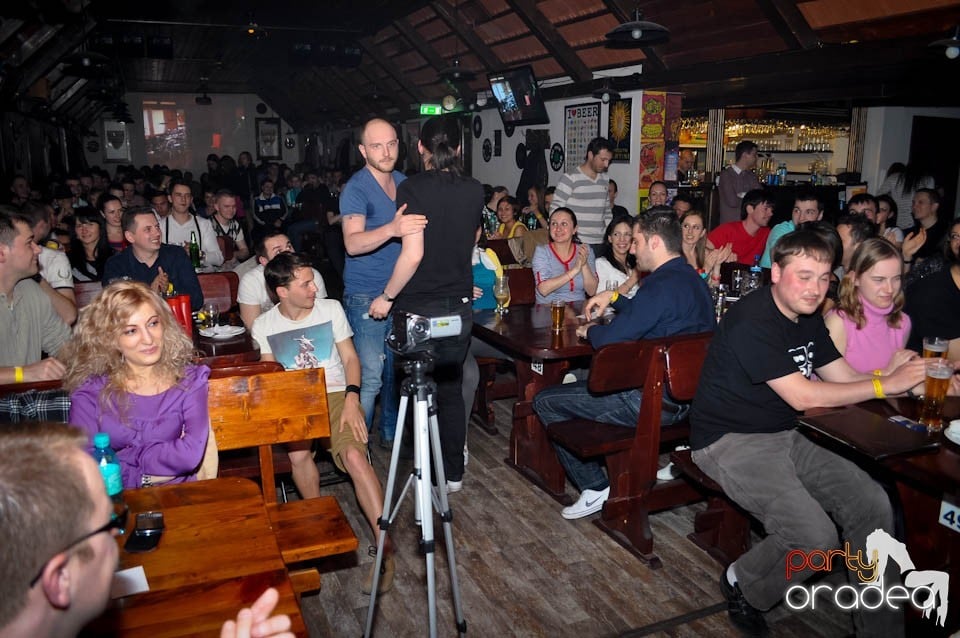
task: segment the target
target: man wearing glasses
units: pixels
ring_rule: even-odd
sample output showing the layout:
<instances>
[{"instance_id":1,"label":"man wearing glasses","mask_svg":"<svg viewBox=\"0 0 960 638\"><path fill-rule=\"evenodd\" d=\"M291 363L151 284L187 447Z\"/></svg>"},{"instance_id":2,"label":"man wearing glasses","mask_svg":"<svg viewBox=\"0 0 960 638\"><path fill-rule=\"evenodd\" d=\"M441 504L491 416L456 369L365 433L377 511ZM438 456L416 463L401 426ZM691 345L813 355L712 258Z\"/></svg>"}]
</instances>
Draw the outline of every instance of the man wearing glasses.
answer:
<instances>
[{"instance_id":1,"label":"man wearing glasses","mask_svg":"<svg viewBox=\"0 0 960 638\"><path fill-rule=\"evenodd\" d=\"M0 465L0 638L27 636L73 637L106 607L113 575L118 563L118 546L113 537L126 525L127 511L115 517L96 463L84 450L87 438L80 430L60 423L6 427L0 431L0 458L8 459ZM269 588L250 609L241 610L236 620L225 623L221 636L227 638L248 638L253 630L257 636L292 636L288 616L270 616L277 601L277 592ZM28 468L43 468L42 472L24 471Z\"/></svg>"}]
</instances>

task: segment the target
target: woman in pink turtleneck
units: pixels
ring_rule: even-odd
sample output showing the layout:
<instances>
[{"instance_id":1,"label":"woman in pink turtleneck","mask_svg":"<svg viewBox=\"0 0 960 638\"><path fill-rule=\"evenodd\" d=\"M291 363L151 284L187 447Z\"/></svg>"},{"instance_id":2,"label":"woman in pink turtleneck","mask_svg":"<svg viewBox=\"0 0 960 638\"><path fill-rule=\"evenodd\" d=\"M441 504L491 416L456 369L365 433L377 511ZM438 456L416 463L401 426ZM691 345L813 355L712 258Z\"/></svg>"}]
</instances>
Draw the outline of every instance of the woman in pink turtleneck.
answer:
<instances>
[{"instance_id":1,"label":"woman in pink turtleneck","mask_svg":"<svg viewBox=\"0 0 960 638\"><path fill-rule=\"evenodd\" d=\"M901 287L903 264L901 254L893 244L883 238L873 238L865 241L857 248L852 257L849 270L840 283L838 306L828 313L825 320L831 338L838 350L856 371L867 374L880 370L885 375L916 354L903 349L910 334L911 323L909 317L902 312L904 297Z\"/></svg>"}]
</instances>

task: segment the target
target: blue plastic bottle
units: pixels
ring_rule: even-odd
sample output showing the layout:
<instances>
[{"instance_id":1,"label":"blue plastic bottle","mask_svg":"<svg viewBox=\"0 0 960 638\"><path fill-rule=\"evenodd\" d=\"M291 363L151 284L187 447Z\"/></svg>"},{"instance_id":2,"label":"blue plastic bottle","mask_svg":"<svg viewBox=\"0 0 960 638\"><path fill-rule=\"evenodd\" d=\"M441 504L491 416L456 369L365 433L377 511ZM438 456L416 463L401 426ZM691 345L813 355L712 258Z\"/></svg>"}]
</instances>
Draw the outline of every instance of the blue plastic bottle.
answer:
<instances>
[{"instance_id":1,"label":"blue plastic bottle","mask_svg":"<svg viewBox=\"0 0 960 638\"><path fill-rule=\"evenodd\" d=\"M107 493L112 502L115 518L125 507L123 496L122 472L114 451L110 446L110 438L108 433L100 432L94 435L94 444L93 457L98 465L105 484ZM122 534L124 530L120 530Z\"/></svg>"}]
</instances>

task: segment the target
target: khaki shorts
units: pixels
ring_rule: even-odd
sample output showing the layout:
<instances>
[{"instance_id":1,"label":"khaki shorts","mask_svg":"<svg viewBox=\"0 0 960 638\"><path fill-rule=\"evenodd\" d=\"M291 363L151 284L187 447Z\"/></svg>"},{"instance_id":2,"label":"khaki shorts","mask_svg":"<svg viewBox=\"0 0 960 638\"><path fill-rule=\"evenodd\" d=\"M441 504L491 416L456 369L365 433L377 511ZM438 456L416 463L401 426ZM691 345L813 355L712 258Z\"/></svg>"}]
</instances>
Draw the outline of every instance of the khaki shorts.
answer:
<instances>
[{"instance_id":1,"label":"khaki shorts","mask_svg":"<svg viewBox=\"0 0 960 638\"><path fill-rule=\"evenodd\" d=\"M342 471L346 472L341 456L342 452L350 447L356 448L366 459L367 451L367 444L357 440L351 427L347 426L340 433L340 419L345 403L346 391L327 393L331 434L330 441L330 453L337 467ZM361 406L360 413L364 414Z\"/></svg>"}]
</instances>

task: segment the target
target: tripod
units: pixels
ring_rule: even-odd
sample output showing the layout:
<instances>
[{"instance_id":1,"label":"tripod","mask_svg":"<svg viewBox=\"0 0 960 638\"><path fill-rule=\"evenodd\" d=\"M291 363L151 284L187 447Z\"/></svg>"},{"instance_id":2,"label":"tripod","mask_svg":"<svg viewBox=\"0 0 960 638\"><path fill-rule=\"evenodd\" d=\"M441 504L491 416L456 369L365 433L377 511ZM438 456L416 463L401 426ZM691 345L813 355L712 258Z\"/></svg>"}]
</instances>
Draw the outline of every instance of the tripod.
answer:
<instances>
[{"instance_id":1,"label":"tripod","mask_svg":"<svg viewBox=\"0 0 960 638\"><path fill-rule=\"evenodd\" d=\"M438 512L443 523L458 634L462 637L466 631L466 623L462 612L453 541L452 512L449 508L439 437L436 401L436 385L428 375L433 369L433 359L429 353L418 353L419 358L406 360L402 366L408 377L402 382L399 415L384 498L383 513L378 521L380 528L371 594L364 637L370 638L373 622L386 534L396 517L403 498L413 485L415 500L415 519L421 527L421 547L425 555L430 638L437 638L435 563L435 551L433 509ZM414 467L403 488L395 508L391 509L407 405L412 396L414 401ZM437 489L431 489L431 451L437 479Z\"/></svg>"}]
</instances>

